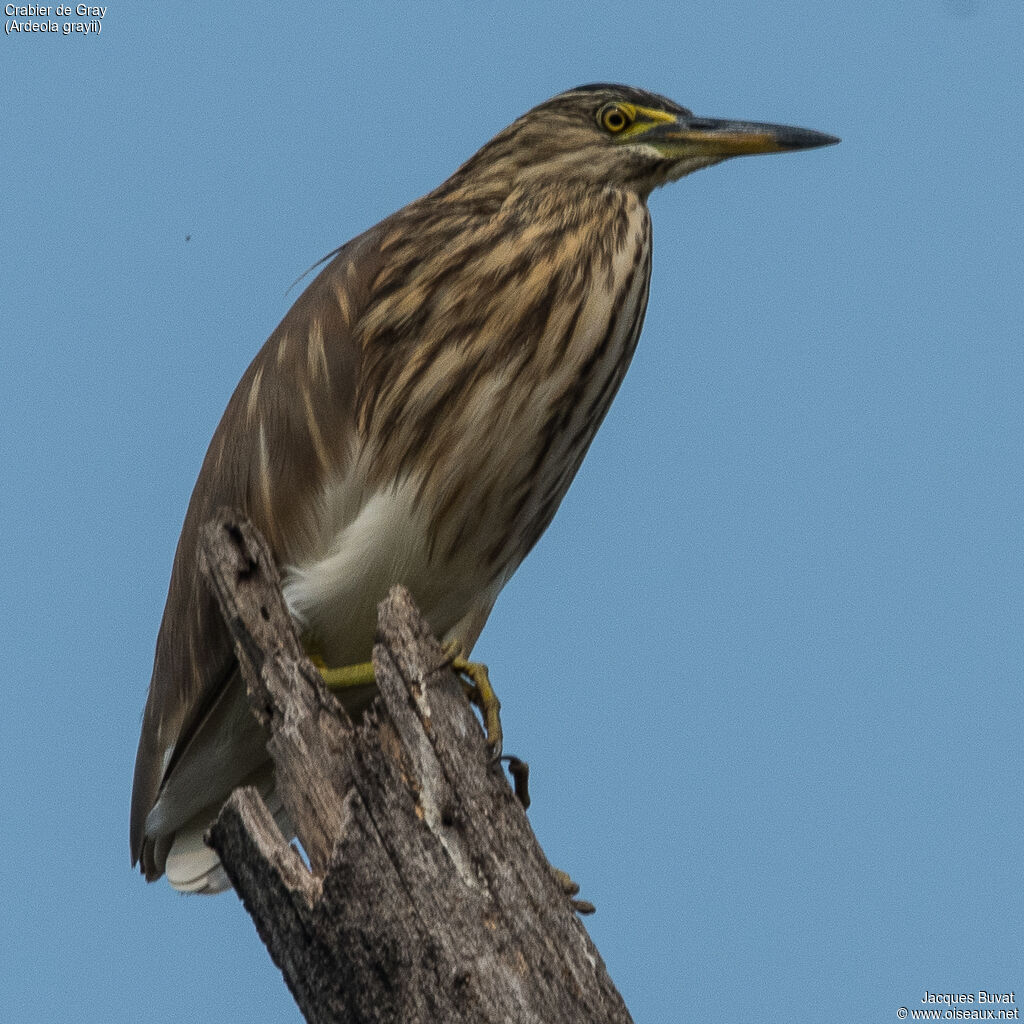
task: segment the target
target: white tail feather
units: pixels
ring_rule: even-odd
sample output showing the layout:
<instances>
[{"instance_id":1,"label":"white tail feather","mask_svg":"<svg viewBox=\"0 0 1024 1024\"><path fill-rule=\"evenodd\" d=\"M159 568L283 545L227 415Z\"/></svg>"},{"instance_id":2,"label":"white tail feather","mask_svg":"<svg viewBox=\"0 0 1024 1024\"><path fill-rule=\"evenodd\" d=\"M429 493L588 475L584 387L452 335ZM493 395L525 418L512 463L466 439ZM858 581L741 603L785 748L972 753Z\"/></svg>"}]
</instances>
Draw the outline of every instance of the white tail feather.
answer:
<instances>
[{"instance_id":1,"label":"white tail feather","mask_svg":"<svg viewBox=\"0 0 1024 1024\"><path fill-rule=\"evenodd\" d=\"M213 894L229 888L230 883L216 853L203 843L203 835L212 822L206 822L202 825L182 828L176 834L165 865L165 873L170 884L179 891L192 893Z\"/></svg>"},{"instance_id":2,"label":"white tail feather","mask_svg":"<svg viewBox=\"0 0 1024 1024\"><path fill-rule=\"evenodd\" d=\"M201 821L195 819L177 831L166 860L165 874L172 887L181 892L212 895L230 888L231 884L216 852L204 844L203 837L213 823L214 818L205 818ZM289 841L295 836L292 826L277 794L276 787L272 785L261 794L285 840Z\"/></svg>"}]
</instances>

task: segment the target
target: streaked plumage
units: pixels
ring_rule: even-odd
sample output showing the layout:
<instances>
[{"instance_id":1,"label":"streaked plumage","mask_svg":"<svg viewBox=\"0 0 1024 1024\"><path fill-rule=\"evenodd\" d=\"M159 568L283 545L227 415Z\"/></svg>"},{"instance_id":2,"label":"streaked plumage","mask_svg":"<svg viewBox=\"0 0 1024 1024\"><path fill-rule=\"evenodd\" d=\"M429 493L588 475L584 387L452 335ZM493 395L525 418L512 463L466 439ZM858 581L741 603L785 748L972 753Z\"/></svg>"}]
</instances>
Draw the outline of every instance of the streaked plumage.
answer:
<instances>
[{"instance_id":1,"label":"streaked plumage","mask_svg":"<svg viewBox=\"0 0 1024 1024\"><path fill-rule=\"evenodd\" d=\"M250 778L274 796L263 736L250 715L226 630L197 573L197 530L221 504L242 509L266 536L282 571L285 598L307 641L332 667L364 661L371 655L377 603L395 582L407 585L437 634L471 650L501 589L552 519L629 365L643 321L650 277L651 235L646 199L653 187L733 155L826 144L834 139L796 129L702 120L664 98L621 86L589 86L560 95L525 115L493 139L441 186L340 248L293 306L242 377L211 443L190 503L175 558L137 757L130 848L149 880L166 871L174 885L190 891L215 891L227 881L199 837L233 787ZM365 691L346 698L355 713L373 696Z\"/></svg>"}]
</instances>

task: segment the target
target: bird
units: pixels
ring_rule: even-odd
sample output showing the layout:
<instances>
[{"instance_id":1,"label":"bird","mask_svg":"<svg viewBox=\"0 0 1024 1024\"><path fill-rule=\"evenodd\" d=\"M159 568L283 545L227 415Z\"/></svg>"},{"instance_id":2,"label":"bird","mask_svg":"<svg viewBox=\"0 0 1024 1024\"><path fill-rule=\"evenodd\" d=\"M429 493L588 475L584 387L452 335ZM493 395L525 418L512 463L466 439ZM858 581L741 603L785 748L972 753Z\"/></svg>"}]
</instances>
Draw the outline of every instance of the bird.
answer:
<instances>
[{"instance_id":1,"label":"bird","mask_svg":"<svg viewBox=\"0 0 1024 1024\"><path fill-rule=\"evenodd\" d=\"M699 117L666 97L620 84L591 84L568 90L536 106L496 135L439 186L330 253L244 373L212 438L191 497L175 554L138 746L130 819L131 858L150 882L164 875L180 891L212 893L228 887L227 875L202 836L235 786L255 783L281 821L264 734L249 709L230 637L197 567L200 530L220 506L241 510L266 537L281 576L283 595L306 649L321 666L363 665L372 654L377 604L395 583L406 585L435 633L467 659L499 594L554 517L630 364L644 320L651 276L652 236L647 200L653 189L732 157L807 149L837 143L835 136L791 126ZM357 716L373 698L372 678L341 692L346 709Z\"/></svg>"}]
</instances>

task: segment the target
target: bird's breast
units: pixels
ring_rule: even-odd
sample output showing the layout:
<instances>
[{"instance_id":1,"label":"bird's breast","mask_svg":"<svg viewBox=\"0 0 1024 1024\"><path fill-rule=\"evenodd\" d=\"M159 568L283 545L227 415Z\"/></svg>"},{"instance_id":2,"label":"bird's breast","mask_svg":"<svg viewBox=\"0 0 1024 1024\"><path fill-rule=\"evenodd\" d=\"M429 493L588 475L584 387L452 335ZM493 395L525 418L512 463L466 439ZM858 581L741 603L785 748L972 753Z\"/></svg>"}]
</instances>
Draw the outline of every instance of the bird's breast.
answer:
<instances>
[{"instance_id":1,"label":"bird's breast","mask_svg":"<svg viewBox=\"0 0 1024 1024\"><path fill-rule=\"evenodd\" d=\"M373 416L366 419L361 450L346 478L335 481L322 506L335 520L320 551L285 573L285 592L293 611L317 633L334 635L332 663L372 644L375 605L395 582L408 586L436 632L442 636L476 608L487 608L551 520L574 477L628 367L642 326L650 275L650 229L647 209L637 197L609 194L603 207L558 233L528 220L506 235L500 260L488 249L486 268L466 259L463 275L447 275L433 290L414 276L410 285L433 312L420 317L416 340L378 386Z\"/></svg>"},{"instance_id":2,"label":"bird's breast","mask_svg":"<svg viewBox=\"0 0 1024 1024\"><path fill-rule=\"evenodd\" d=\"M511 575L550 522L579 467L628 369L644 319L650 276L650 230L647 209L638 200L621 205L604 234L581 231L566 238L554 261L552 279L561 283L549 291L550 303L541 329L525 340L521 356L485 381L492 417L477 434L474 420L464 421L476 462L473 477L486 485L473 488L456 523L468 530L477 512L485 511L493 527L486 539L480 532L482 560L494 573ZM457 530L449 529L445 537L451 550L461 543Z\"/></svg>"}]
</instances>

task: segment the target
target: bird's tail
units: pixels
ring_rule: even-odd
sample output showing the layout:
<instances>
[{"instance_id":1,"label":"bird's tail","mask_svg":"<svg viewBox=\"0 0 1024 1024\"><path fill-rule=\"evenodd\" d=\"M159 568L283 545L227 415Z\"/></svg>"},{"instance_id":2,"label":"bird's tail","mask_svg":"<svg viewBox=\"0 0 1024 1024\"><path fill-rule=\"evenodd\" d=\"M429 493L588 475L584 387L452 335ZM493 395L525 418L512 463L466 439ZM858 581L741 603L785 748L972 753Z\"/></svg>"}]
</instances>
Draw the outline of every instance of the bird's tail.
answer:
<instances>
[{"instance_id":1,"label":"bird's tail","mask_svg":"<svg viewBox=\"0 0 1024 1024\"><path fill-rule=\"evenodd\" d=\"M191 821L177 831L166 860L165 874L172 887L181 892L212 895L230 888L231 883L215 851L205 844L203 837L216 818L205 815ZM261 794L277 825L286 840L291 841L295 833L272 780L265 793L261 786Z\"/></svg>"}]
</instances>

